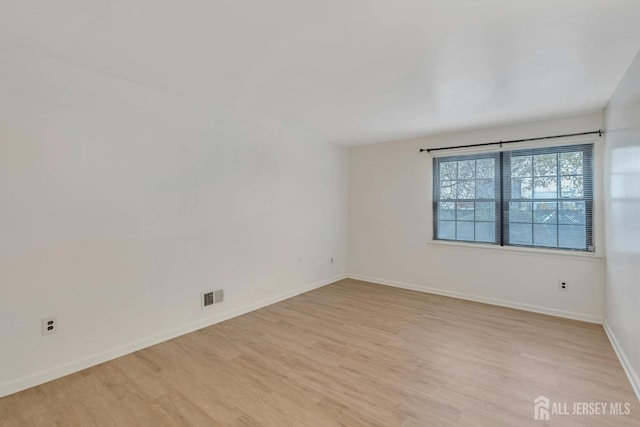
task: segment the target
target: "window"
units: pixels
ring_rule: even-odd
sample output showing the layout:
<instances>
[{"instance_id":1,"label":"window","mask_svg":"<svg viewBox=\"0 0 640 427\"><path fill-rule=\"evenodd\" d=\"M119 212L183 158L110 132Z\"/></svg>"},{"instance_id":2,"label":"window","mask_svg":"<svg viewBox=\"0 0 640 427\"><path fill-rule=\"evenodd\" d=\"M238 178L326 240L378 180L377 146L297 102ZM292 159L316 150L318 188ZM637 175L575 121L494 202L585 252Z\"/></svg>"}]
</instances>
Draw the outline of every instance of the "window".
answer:
<instances>
[{"instance_id":1,"label":"window","mask_svg":"<svg viewBox=\"0 0 640 427\"><path fill-rule=\"evenodd\" d=\"M434 158L434 239L439 240L477 242L501 245L593 251L592 232L593 204L593 144L509 151L496 153Z\"/></svg>"}]
</instances>

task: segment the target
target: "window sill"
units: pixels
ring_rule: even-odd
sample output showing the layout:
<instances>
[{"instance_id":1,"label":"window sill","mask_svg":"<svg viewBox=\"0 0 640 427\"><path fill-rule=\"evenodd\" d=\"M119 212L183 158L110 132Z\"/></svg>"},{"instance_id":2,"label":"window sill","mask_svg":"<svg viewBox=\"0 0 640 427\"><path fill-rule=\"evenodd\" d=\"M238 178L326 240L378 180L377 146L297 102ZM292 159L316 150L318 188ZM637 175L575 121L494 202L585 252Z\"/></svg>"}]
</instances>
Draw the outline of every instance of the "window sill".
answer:
<instances>
[{"instance_id":1,"label":"window sill","mask_svg":"<svg viewBox=\"0 0 640 427\"><path fill-rule=\"evenodd\" d=\"M559 257L578 258L588 260L601 260L605 257L598 252L584 252L565 250L560 250L537 248L530 248L511 246L503 246L479 243L458 242L454 241L434 240L432 239L428 241L428 245L456 247L483 250L491 250L499 252L504 252L519 253L523 255L540 255L554 257Z\"/></svg>"}]
</instances>

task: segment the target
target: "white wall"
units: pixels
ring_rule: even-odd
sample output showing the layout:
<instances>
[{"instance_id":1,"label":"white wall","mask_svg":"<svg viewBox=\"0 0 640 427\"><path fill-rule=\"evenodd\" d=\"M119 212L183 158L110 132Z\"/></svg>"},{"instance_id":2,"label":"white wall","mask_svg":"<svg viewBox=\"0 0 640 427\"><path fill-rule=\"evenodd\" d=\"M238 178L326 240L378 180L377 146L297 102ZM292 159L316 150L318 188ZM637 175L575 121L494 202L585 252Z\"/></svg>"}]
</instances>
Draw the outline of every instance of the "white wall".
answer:
<instances>
[{"instance_id":1,"label":"white wall","mask_svg":"<svg viewBox=\"0 0 640 427\"><path fill-rule=\"evenodd\" d=\"M432 160L428 153L418 153L420 147L447 146L595 130L602 128L602 113L435 136L412 140L357 147L350 150L349 185L349 231L348 276L360 279L511 306L596 322L601 322L604 314L604 273L601 202L596 200L596 244L600 257L567 255L560 252L549 252L510 248L466 246L429 242L431 235L431 186ZM600 175L602 140L596 140L596 178ZM565 293L558 290L558 280L570 281L570 291ZM596 198L601 194L600 180L596 179Z\"/></svg>"},{"instance_id":2,"label":"white wall","mask_svg":"<svg viewBox=\"0 0 640 427\"><path fill-rule=\"evenodd\" d=\"M253 119L215 109L0 43L0 396L205 325L344 276L346 269L347 181L347 151L307 135ZM200 291L224 287L227 301L211 310L200 310ZM40 317L58 315L60 333L45 337L40 336Z\"/></svg>"},{"instance_id":3,"label":"white wall","mask_svg":"<svg viewBox=\"0 0 640 427\"><path fill-rule=\"evenodd\" d=\"M640 54L633 63L613 95L605 111L605 122L607 130L607 141L605 161L605 206L607 247L606 274L606 324L607 330L640 399L640 224L638 220L640 216Z\"/></svg>"}]
</instances>

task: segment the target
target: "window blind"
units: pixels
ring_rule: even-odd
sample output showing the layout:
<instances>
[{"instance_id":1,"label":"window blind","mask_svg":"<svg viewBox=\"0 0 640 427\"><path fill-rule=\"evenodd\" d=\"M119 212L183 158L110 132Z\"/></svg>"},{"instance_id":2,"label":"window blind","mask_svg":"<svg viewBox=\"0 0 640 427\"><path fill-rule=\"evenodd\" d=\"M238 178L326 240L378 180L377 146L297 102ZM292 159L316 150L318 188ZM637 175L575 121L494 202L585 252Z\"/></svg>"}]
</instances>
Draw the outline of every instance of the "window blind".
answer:
<instances>
[{"instance_id":1,"label":"window blind","mask_svg":"<svg viewBox=\"0 0 640 427\"><path fill-rule=\"evenodd\" d=\"M452 156L435 158L433 171L434 195L433 203L434 239L486 243L499 245L548 248L587 251L593 251L593 144L581 144L468 155Z\"/></svg>"}]
</instances>

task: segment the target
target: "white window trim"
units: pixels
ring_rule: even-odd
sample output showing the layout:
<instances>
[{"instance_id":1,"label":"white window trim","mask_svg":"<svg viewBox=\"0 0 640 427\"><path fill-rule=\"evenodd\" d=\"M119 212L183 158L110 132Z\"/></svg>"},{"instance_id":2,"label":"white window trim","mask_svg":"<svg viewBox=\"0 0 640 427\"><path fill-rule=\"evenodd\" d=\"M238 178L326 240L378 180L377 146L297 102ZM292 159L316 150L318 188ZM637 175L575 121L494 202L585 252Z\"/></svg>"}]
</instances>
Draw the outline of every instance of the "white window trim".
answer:
<instances>
[{"instance_id":1,"label":"white window trim","mask_svg":"<svg viewBox=\"0 0 640 427\"><path fill-rule=\"evenodd\" d=\"M445 246L465 248L475 249L483 251L488 250L503 252L510 252L531 254L532 253L554 257L586 258L587 259L602 260L603 256L597 252L592 252L576 251L564 249L550 249L530 247L508 246L504 246L481 243L474 243L454 241L444 240L436 240L432 238L427 241L427 245L440 246Z\"/></svg>"}]
</instances>

